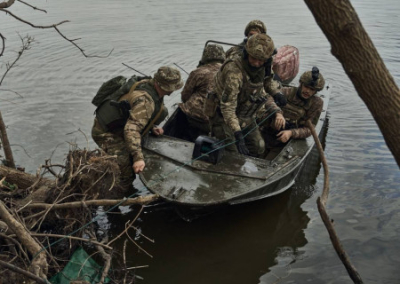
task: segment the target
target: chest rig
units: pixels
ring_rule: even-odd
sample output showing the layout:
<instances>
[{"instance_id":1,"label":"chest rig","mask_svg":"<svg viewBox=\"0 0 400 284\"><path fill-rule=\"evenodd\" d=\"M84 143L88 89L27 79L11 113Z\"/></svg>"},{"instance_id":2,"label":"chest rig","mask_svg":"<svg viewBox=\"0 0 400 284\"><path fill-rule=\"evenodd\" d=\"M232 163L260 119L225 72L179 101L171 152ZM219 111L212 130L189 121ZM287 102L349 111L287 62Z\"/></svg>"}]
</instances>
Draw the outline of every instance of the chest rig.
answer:
<instances>
[{"instance_id":1,"label":"chest rig","mask_svg":"<svg viewBox=\"0 0 400 284\"><path fill-rule=\"evenodd\" d=\"M306 114L309 109L310 109L311 105L311 100L302 100L297 97L297 92L301 90L297 88L293 88L293 89L287 97L287 103L283 109L283 114L287 122L288 122L297 128L298 127L303 124L304 124Z\"/></svg>"},{"instance_id":2,"label":"chest rig","mask_svg":"<svg viewBox=\"0 0 400 284\"><path fill-rule=\"evenodd\" d=\"M257 83L253 83L243 67L242 62L240 58L236 58L232 60L240 70L243 78L242 87L238 95L237 104L236 114L238 118L248 118L253 117L256 112L264 105L267 99L263 90L263 81Z\"/></svg>"}]
</instances>

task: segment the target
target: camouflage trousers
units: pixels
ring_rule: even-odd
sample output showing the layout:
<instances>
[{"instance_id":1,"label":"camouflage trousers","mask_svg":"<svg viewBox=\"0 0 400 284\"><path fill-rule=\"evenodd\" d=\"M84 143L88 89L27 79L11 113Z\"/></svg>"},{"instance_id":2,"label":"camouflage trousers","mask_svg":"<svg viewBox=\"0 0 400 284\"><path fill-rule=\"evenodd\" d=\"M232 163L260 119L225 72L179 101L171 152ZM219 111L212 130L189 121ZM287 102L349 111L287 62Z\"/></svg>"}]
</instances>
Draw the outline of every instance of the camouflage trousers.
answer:
<instances>
[{"instance_id":1,"label":"camouflage trousers","mask_svg":"<svg viewBox=\"0 0 400 284\"><path fill-rule=\"evenodd\" d=\"M201 121L195 118L190 117L190 116L187 115L186 114L189 127L189 129L187 129L188 135L189 135L192 142L194 142L198 136L202 135L207 136L209 135L210 131L210 126L208 121Z\"/></svg>"},{"instance_id":2,"label":"camouflage trousers","mask_svg":"<svg viewBox=\"0 0 400 284\"><path fill-rule=\"evenodd\" d=\"M126 148L125 143L123 136L123 130L115 132L105 132L98 123L96 118L91 133L93 139L97 145L109 155L115 155L117 158L117 162L121 173L120 178L119 185L124 188L128 188L132 187L132 183L136 176L133 170L132 165L132 158Z\"/></svg>"},{"instance_id":3,"label":"camouflage trousers","mask_svg":"<svg viewBox=\"0 0 400 284\"><path fill-rule=\"evenodd\" d=\"M244 118L240 119L240 124L242 127L242 131L245 138L245 143L249 151L251 156L258 157L263 157L265 149L265 143L256 123L253 118ZM211 120L211 127L213 135L218 139L222 141L223 140L225 145L230 144L229 146L225 147L226 150L234 152L238 152L237 148L235 143L232 143L236 140L232 131L229 127L225 122L221 114L218 111Z\"/></svg>"}]
</instances>

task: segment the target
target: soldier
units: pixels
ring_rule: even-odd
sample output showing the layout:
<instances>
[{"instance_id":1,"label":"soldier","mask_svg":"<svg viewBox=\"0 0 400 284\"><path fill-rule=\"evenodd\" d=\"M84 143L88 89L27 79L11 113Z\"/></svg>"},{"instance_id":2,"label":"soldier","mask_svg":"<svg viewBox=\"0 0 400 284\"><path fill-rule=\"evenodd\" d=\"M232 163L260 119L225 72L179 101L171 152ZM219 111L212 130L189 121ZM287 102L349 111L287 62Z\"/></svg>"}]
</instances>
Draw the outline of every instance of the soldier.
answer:
<instances>
[{"instance_id":1,"label":"soldier","mask_svg":"<svg viewBox=\"0 0 400 284\"><path fill-rule=\"evenodd\" d=\"M268 141L267 150L269 150L275 147L282 146L291 139L298 139L310 137L311 133L309 128L305 127L305 121L310 120L315 126L323 108L323 102L321 98L315 95L316 93L324 88L325 80L317 67L313 67L311 71L307 71L302 74L300 78L298 87L285 87L282 89L287 99L287 105L282 108L284 116L286 120L286 130L275 131L269 127L262 127L262 136Z\"/></svg>"},{"instance_id":2,"label":"soldier","mask_svg":"<svg viewBox=\"0 0 400 284\"><path fill-rule=\"evenodd\" d=\"M264 64L265 68L264 88L267 93L272 95L275 101L278 106L282 107L286 104L286 100L280 89L281 89L281 83L277 80L275 75L272 70L273 60L272 56L276 53L275 49L273 53ZM246 42L250 36L261 33L262 34L267 34L267 29L265 25L262 21L258 20L251 20L247 25L244 32L246 38L240 44L229 49L226 53L226 58L231 59L237 56L241 56Z\"/></svg>"},{"instance_id":3,"label":"soldier","mask_svg":"<svg viewBox=\"0 0 400 284\"><path fill-rule=\"evenodd\" d=\"M265 34L267 33L267 29L265 25L262 21L258 20L252 20L246 25L244 33L245 37L245 39L240 43L236 46L231 47L226 53L226 57L227 59L231 59L235 57L236 56L241 56L242 53L247 40L252 35L260 33Z\"/></svg>"},{"instance_id":4,"label":"soldier","mask_svg":"<svg viewBox=\"0 0 400 284\"><path fill-rule=\"evenodd\" d=\"M214 76L222 64L225 60L225 53L221 45L208 44L204 49L201 60L197 68L191 72L181 93L182 103L178 104L182 111L186 116L189 127L186 132L190 141L195 141L196 138L201 135L207 135L210 133L209 118L204 112L204 104L208 94L214 92L215 85Z\"/></svg>"},{"instance_id":5,"label":"soldier","mask_svg":"<svg viewBox=\"0 0 400 284\"><path fill-rule=\"evenodd\" d=\"M264 64L272 55L274 48L274 44L271 38L267 35L259 33L250 37L245 46L244 51L241 57L236 57L225 62L217 73L215 78L216 84L216 90L218 101L217 109L211 120L212 124L212 131L217 138L224 141L228 144L236 140L236 147L229 145L226 149L232 151L237 151L242 154L256 156L262 156L265 149L265 145L257 126L255 120L256 113L261 109L265 109L275 114L275 124L278 129L285 126L285 120L279 107L276 105L271 97L265 93L263 86L263 81L265 74Z\"/></svg>"},{"instance_id":6,"label":"soldier","mask_svg":"<svg viewBox=\"0 0 400 284\"><path fill-rule=\"evenodd\" d=\"M156 136L163 134L163 129L154 125L161 121L166 117L165 108L163 101L164 96L168 96L174 91L180 89L183 85L180 73L177 69L170 67L164 66L159 68L152 79L143 80L133 85L130 91L119 99L120 102L125 101L129 102L130 107L129 116L124 126L108 130L99 123L98 117L102 115L101 110L96 112L96 116L92 130L92 136L97 145L110 155L116 155L118 164L121 172L120 181L120 186L124 189L128 189L132 187L132 183L136 176L135 174L142 172L145 167L144 157L141 148L141 141L143 137L151 131ZM160 117L164 111L164 117ZM111 122L106 125L111 125Z\"/></svg>"}]
</instances>

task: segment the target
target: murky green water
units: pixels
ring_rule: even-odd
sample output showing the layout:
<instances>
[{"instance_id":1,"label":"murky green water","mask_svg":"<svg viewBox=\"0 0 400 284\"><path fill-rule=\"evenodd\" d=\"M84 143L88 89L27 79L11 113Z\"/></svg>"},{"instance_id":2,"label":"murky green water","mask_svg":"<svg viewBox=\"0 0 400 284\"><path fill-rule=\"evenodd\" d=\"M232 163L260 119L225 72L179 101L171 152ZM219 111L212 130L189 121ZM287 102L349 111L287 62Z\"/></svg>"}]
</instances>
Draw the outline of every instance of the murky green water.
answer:
<instances>
[{"instance_id":1,"label":"murky green water","mask_svg":"<svg viewBox=\"0 0 400 284\"><path fill-rule=\"evenodd\" d=\"M0 89L0 109L5 120L17 163L25 166L32 174L48 157L55 163L62 163L71 142L93 149L95 145L90 138L94 107L89 102L102 82L115 75L129 75L133 72L121 64L127 64L147 74L153 74L160 65L178 64L188 71L194 69L198 62L205 42L211 39L236 43L241 41L245 25L252 19L261 19L266 23L268 31L277 46L290 44L300 48L301 72L316 64L334 87L329 108L329 122L325 143L325 151L331 171L331 189L328 204L328 210L343 244L355 266L366 283L400 283L400 246L398 241L400 229L400 172L374 121L338 62L330 53L330 46L303 1L290 0L278 1L178 1L125 1L80 1L65 1L35 1L35 5L48 10L47 14L36 12L18 2L12 7L11 11L38 25L48 25L67 19L72 22L60 26L60 30L71 38L81 38L78 42L88 54L105 55L113 48L112 56L105 58L86 58L69 43L59 37L55 30L34 30L3 13L0 14L0 32L7 38L5 56L1 57L0 76L5 72L5 62L12 62L20 43L16 33L33 35L37 41L9 73ZM142 283L352 283L331 245L329 238L317 211L316 198L321 194L323 178L318 157L313 155L294 188L278 196L250 204L232 207L190 223L184 222L167 207L154 207L146 209L137 225L145 235L155 240L154 245L139 236L138 241L154 258L149 258L132 246L128 246L131 265L150 265L136 273L144 278ZM398 85L400 81L400 65L399 54L400 3L394 0L370 1L352 0L360 18ZM121 228L126 221L133 218L132 213L112 219L112 227ZM179 94L174 94L166 101L169 106L179 101ZM18 96L5 89L12 89L23 97ZM79 130L87 134L87 138Z\"/></svg>"}]
</instances>

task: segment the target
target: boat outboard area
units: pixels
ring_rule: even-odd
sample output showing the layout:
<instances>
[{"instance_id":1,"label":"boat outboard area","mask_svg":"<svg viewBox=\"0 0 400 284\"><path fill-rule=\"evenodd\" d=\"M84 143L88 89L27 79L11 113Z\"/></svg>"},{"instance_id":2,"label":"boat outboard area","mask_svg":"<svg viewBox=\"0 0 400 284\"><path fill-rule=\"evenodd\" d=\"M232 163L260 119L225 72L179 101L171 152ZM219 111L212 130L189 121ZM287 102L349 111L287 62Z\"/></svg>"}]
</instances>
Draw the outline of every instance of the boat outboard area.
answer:
<instances>
[{"instance_id":1,"label":"boat outboard area","mask_svg":"<svg viewBox=\"0 0 400 284\"><path fill-rule=\"evenodd\" d=\"M202 207L244 203L279 194L292 186L305 160L315 144L312 136L305 139L291 139L273 159L269 160L252 157L233 152L223 151L223 143L219 143L212 137L204 137L199 141L193 142L186 140L183 134L187 126L182 121L176 109L164 126L164 135L160 137L148 136L142 147L146 160L146 168L140 175L141 180L150 192L157 194L166 201L179 205L194 207ZM331 89L330 85L326 83L324 89L317 94L323 101L323 109L315 128L316 134L320 134L326 118Z\"/></svg>"}]
</instances>

